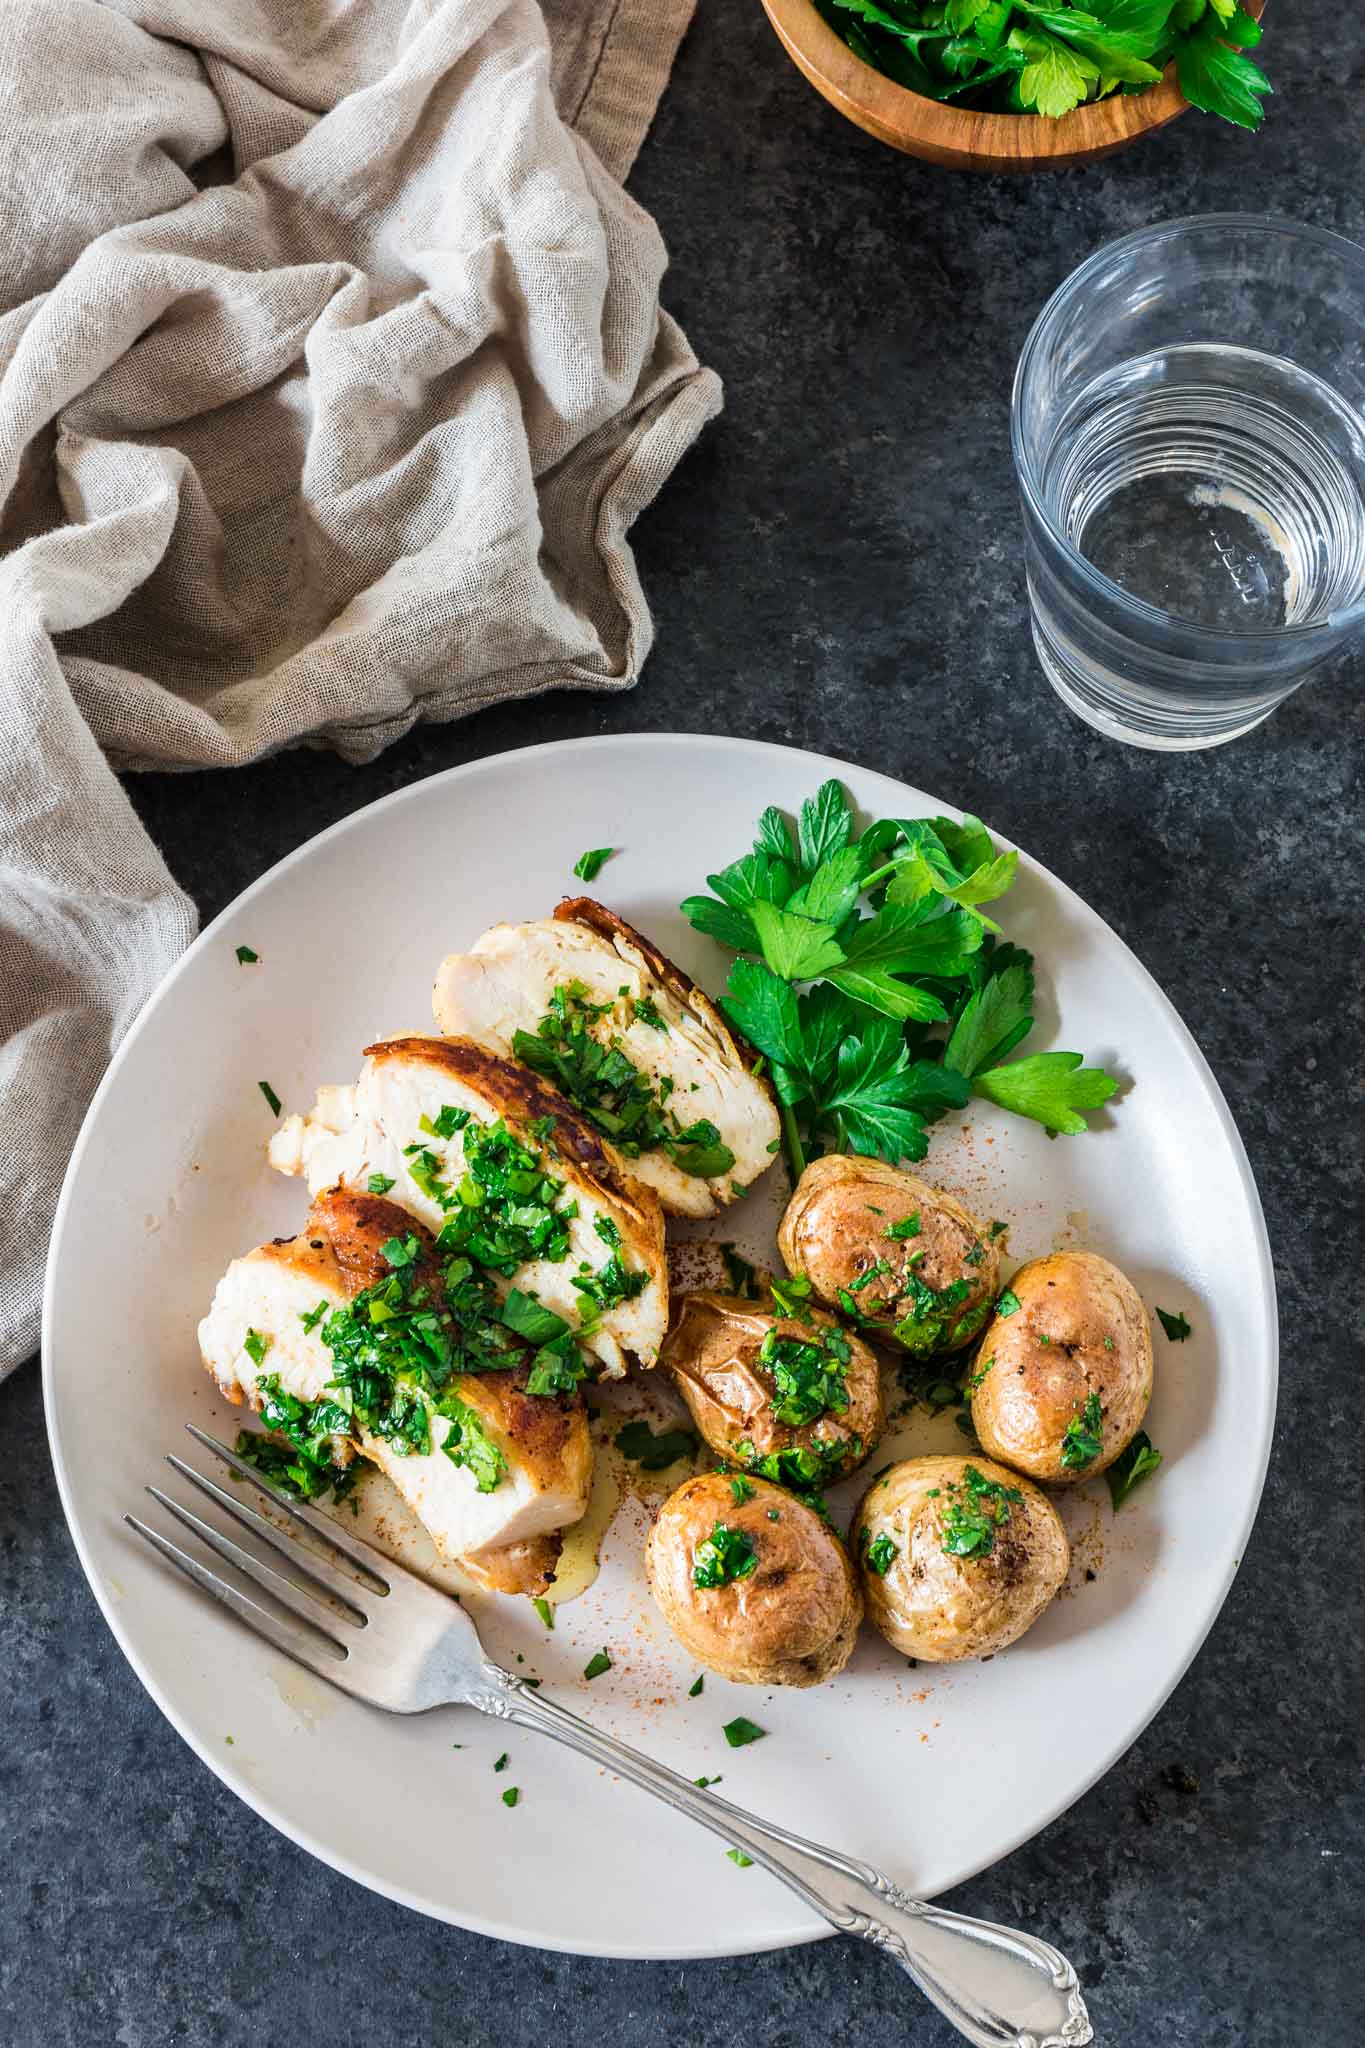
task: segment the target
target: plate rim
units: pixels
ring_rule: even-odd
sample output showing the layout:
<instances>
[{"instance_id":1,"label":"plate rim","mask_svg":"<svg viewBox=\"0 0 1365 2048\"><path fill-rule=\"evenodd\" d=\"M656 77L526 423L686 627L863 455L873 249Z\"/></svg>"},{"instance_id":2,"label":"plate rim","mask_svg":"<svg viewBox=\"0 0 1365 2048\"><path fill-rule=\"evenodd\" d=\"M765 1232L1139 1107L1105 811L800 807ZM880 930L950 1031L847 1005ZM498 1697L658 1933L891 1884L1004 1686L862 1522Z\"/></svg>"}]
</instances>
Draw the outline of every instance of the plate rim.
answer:
<instances>
[{"instance_id":1,"label":"plate rim","mask_svg":"<svg viewBox=\"0 0 1365 2048\"><path fill-rule=\"evenodd\" d=\"M82 1536L71 1478L56 1427L52 1332L60 1243L81 1165L100 1110L130 1052L168 994L224 923L292 867L379 810L393 809L436 787L458 783L508 761L643 742L662 753L678 745L796 757L839 779L872 776L950 812L958 809L897 776L810 749L740 735L642 730L545 741L487 754L416 779L363 804L291 849L222 907L155 987L114 1053L88 1107L70 1155L56 1207L45 1266L40 1337L44 1417L48 1446L67 1529L88 1585L122 1655L158 1709L199 1760L256 1815L301 1850L368 1890L427 1918L516 1945L618 1961L689 1961L767 1953L830 1938L841 1930L829 1925L755 1938L727 1935L723 1942L661 1949L620 1940L607 1945L553 1937L467 1913L455 1913L365 1871L286 1819L228 1759L210 1748L173 1707L120 1625L116 1601ZM1185 1656L1139 1721L1088 1775L1030 1825L1012 1833L994 1853L921 1896L936 1897L991 1870L1067 1812L1129 1751L1165 1705L1203 1647L1230 1593L1260 1506L1273 1442L1279 1390L1279 1317L1271 1247L1260 1195L1241 1134L1215 1073L1171 999L1127 942L1079 893L1024 848L1017 848L1047 884L1124 953L1155 998L1175 1041L1202 1085L1226 1140L1257 1238L1255 1276L1264 1320L1268 1370L1268 1397L1252 1486L1236 1537L1233 1565ZM992 827L992 835L1008 851L1017 845Z\"/></svg>"}]
</instances>

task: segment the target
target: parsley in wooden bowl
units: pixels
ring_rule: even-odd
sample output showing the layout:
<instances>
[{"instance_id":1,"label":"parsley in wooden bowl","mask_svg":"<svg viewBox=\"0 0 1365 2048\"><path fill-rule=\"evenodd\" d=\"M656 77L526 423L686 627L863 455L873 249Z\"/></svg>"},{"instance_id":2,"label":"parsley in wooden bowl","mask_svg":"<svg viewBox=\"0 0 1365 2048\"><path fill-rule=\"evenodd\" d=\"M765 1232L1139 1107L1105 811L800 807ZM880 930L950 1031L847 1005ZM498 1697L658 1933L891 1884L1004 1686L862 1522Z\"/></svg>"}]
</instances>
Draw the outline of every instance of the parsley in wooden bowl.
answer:
<instances>
[{"instance_id":1,"label":"parsley in wooden bowl","mask_svg":"<svg viewBox=\"0 0 1365 2048\"><path fill-rule=\"evenodd\" d=\"M1050 0L770 0L762 1L779 38L802 73L848 119L901 151L941 164L990 172L1059 168L1095 160L1162 126L1192 105L1250 130L1258 128L1270 84L1249 52L1260 41L1262 0Z\"/></svg>"}]
</instances>

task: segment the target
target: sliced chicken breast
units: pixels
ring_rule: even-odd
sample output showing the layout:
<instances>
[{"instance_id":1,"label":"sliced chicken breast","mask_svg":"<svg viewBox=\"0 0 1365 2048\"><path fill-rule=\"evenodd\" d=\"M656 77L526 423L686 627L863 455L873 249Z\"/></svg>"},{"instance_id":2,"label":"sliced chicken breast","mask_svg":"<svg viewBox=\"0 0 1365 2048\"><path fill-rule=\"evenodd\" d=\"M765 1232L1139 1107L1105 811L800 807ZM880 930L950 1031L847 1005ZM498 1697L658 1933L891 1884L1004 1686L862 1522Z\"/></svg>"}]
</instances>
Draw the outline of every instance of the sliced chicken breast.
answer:
<instances>
[{"instance_id":1,"label":"sliced chicken breast","mask_svg":"<svg viewBox=\"0 0 1365 2048\"><path fill-rule=\"evenodd\" d=\"M446 1445L461 1442L461 1424L438 1413L427 1398L430 1449L399 1452L392 1442L355 1422L351 1440L360 1455L383 1471L427 1530L438 1553L498 1591L538 1593L552 1580L563 1529L583 1517L590 1492L592 1453L582 1395L534 1396L525 1391L530 1354L513 1347L510 1369L452 1375L434 1397L475 1416L483 1437L503 1460L494 1485L481 1492L476 1468L453 1462ZM329 1316L396 1271L381 1248L392 1239L417 1239L418 1257L404 1272L405 1302L451 1317L430 1235L392 1201L337 1188L315 1200L301 1236L266 1244L231 1263L198 1332L203 1361L229 1401L261 1406L260 1379L276 1375L284 1391L309 1404L335 1390L338 1352L328 1341ZM256 1351L266 1346L259 1363L246 1349L249 1331Z\"/></svg>"},{"instance_id":2,"label":"sliced chicken breast","mask_svg":"<svg viewBox=\"0 0 1365 2048\"><path fill-rule=\"evenodd\" d=\"M594 1129L530 1069L464 1039L408 1036L369 1046L355 1089L324 1088L313 1115L288 1117L270 1142L269 1159L282 1172L304 1175L312 1193L337 1184L364 1191L373 1179L390 1182L390 1196L431 1230L457 1234L478 1224L467 1255L491 1270L502 1294L515 1287L585 1331L583 1341L609 1377L624 1374L628 1354L645 1367L654 1365L667 1323L667 1284L662 1213L656 1196L616 1171ZM534 1171L499 1166L509 1136L523 1162L529 1153Z\"/></svg>"},{"instance_id":3,"label":"sliced chicken breast","mask_svg":"<svg viewBox=\"0 0 1365 2048\"><path fill-rule=\"evenodd\" d=\"M444 1033L468 1037L503 1055L515 1051L552 1079L597 1129L629 1175L656 1191L668 1215L709 1217L739 1197L772 1163L781 1126L770 1086L752 1072L753 1058L703 992L636 930L590 898L563 901L550 919L491 928L467 953L448 956L438 972L433 998L436 1021ZM567 1035L577 1028L619 1060L589 1071ZM711 1143L685 1137L696 1125L715 1127ZM583 994L557 1011L556 993L572 989ZM519 1031L541 1040L536 1052L516 1042Z\"/></svg>"}]
</instances>

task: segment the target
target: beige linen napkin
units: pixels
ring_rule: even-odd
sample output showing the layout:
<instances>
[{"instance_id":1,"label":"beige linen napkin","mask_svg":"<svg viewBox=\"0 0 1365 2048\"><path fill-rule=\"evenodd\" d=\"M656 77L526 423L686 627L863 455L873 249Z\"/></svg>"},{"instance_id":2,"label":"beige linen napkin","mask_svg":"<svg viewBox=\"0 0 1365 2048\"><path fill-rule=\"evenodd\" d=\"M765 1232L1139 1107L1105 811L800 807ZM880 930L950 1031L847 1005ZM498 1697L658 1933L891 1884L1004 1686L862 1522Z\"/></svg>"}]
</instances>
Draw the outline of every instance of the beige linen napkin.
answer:
<instances>
[{"instance_id":1,"label":"beige linen napkin","mask_svg":"<svg viewBox=\"0 0 1365 2048\"><path fill-rule=\"evenodd\" d=\"M0 1130L0 1375L35 1344L41 1260L72 1137L110 1051L193 931L194 909L173 883L109 767L233 765L306 738L361 763L413 724L563 684L613 690L635 681L651 626L625 534L721 399L657 298L665 255L655 226L621 189L694 3L690 0L498 0L0 0Z\"/></svg>"}]
</instances>

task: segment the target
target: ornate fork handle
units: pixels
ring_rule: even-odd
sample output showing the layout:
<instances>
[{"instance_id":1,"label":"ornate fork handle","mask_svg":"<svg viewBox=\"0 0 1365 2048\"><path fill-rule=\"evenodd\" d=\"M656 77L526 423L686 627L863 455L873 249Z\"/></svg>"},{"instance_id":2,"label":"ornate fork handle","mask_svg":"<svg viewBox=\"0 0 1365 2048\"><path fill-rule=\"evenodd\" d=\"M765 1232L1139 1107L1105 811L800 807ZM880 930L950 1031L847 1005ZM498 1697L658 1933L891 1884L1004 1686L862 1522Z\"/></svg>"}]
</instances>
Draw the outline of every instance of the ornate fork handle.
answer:
<instances>
[{"instance_id":1,"label":"ornate fork handle","mask_svg":"<svg viewBox=\"0 0 1365 2048\"><path fill-rule=\"evenodd\" d=\"M1043 1940L911 1898L871 1865L822 1847L751 1815L607 1735L497 1666L484 1664L485 1687L469 1701L483 1711L547 1735L596 1760L689 1816L769 1870L839 1931L860 1936L895 1959L934 2004L978 2048L1080 2048L1094 2038L1074 1969L1057 1950Z\"/></svg>"}]
</instances>

